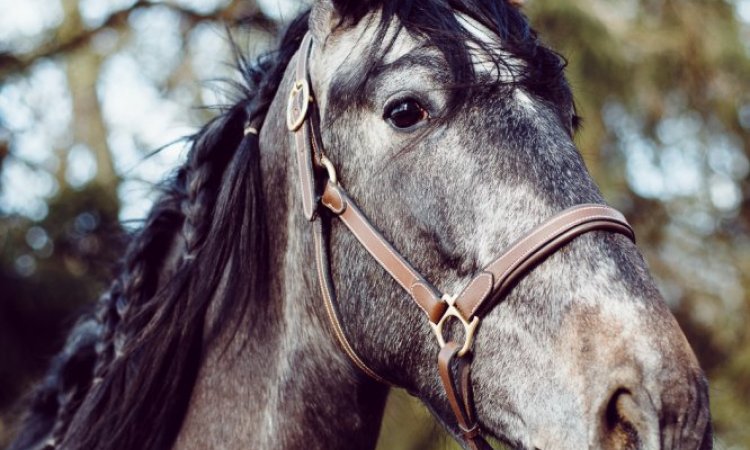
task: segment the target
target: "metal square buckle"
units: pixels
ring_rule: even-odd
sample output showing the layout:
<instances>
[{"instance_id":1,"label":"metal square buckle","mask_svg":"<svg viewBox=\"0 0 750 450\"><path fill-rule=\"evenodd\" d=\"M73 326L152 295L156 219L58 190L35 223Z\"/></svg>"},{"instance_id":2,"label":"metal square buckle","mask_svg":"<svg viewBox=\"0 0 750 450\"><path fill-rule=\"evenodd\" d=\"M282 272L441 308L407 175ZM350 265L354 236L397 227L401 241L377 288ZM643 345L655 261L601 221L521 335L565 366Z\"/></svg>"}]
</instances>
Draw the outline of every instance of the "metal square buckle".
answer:
<instances>
[{"instance_id":1,"label":"metal square buckle","mask_svg":"<svg viewBox=\"0 0 750 450\"><path fill-rule=\"evenodd\" d=\"M463 356L470 351L473 341L475 332L479 322L479 317L475 315L471 322L467 321L460 312L454 305L456 300L456 296L452 296L445 294L442 299L448 304L448 307L440 319L436 324L429 322L437 338L439 344L441 348L446 345L443 335L443 325L449 317L454 317L460 321L464 329L465 340L463 346L458 352L458 356Z\"/></svg>"}]
</instances>

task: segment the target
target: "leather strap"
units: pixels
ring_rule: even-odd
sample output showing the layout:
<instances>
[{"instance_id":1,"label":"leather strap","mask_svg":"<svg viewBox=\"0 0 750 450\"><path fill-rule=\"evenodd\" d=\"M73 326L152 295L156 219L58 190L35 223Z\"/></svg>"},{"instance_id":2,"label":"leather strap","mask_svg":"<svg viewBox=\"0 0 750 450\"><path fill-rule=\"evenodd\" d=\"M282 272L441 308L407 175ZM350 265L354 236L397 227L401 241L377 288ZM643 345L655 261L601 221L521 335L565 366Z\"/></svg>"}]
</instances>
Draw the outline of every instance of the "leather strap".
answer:
<instances>
[{"instance_id":1,"label":"leather strap","mask_svg":"<svg viewBox=\"0 0 750 450\"><path fill-rule=\"evenodd\" d=\"M461 347L454 342L448 342L440 351L438 357L438 366L440 377L448 398L449 404L457 420L458 428L463 438L472 450L492 449L480 434L480 428L475 416L473 405L473 395L470 375L471 367L466 357L457 357ZM457 362L458 379L454 374L453 362Z\"/></svg>"},{"instance_id":2,"label":"leather strap","mask_svg":"<svg viewBox=\"0 0 750 450\"><path fill-rule=\"evenodd\" d=\"M373 226L340 186L328 181L322 196L321 203L333 213L338 216L370 254L391 276L404 290L410 294L416 303L428 317L431 322L436 323L442 316L446 309L446 304L442 300L437 290L418 273Z\"/></svg>"},{"instance_id":3,"label":"leather strap","mask_svg":"<svg viewBox=\"0 0 750 450\"><path fill-rule=\"evenodd\" d=\"M495 301L500 298L533 267L541 262L565 244L577 237L590 231L601 230L622 234L635 242L635 237L632 229L621 213L607 206L594 204L583 204L565 210L549 219L511 245L502 255L487 266L482 273L472 280L457 298L455 305L468 321L485 306L491 306L492 302L488 302L490 291ZM492 285L490 290L485 289L491 275ZM474 285L479 279L483 280L481 286Z\"/></svg>"},{"instance_id":4,"label":"leather strap","mask_svg":"<svg viewBox=\"0 0 750 450\"><path fill-rule=\"evenodd\" d=\"M318 219L313 224L313 233L318 280L320 285L326 313L333 332L339 344L350 359L357 367L370 377L379 382L390 385L394 385L393 384L373 371L358 355L351 346L342 327L337 308L336 296L330 271L330 261L327 242L325 242L325 237L323 219Z\"/></svg>"},{"instance_id":5,"label":"leather strap","mask_svg":"<svg viewBox=\"0 0 750 450\"><path fill-rule=\"evenodd\" d=\"M313 166L313 153L311 144L315 140L311 122L308 118L313 100L308 68L308 61L312 46L312 36L308 32L304 37L297 56L297 61L293 88L289 95L287 107L287 127L294 134L295 146L304 216L308 220L313 221L315 213L315 188Z\"/></svg>"},{"instance_id":6,"label":"leather strap","mask_svg":"<svg viewBox=\"0 0 750 450\"><path fill-rule=\"evenodd\" d=\"M568 209L551 218L518 240L474 278L467 285L457 298L454 304L468 322L486 305L491 306L487 299L499 299L532 268L574 238L590 231L601 230L622 234L634 241L634 232L621 213L604 205L582 204ZM321 203L341 219L370 254L412 297L432 323L438 323L447 308L443 295L417 272L387 241L373 226L341 187L329 181L323 192Z\"/></svg>"}]
</instances>

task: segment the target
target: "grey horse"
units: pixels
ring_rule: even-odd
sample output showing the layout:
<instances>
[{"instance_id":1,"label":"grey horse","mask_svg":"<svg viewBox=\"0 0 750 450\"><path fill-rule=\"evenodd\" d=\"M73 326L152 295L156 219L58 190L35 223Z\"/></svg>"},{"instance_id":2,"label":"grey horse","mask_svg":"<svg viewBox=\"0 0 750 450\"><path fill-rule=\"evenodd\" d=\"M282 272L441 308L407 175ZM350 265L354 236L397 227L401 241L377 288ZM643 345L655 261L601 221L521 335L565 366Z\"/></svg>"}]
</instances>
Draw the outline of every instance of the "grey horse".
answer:
<instances>
[{"instance_id":1,"label":"grey horse","mask_svg":"<svg viewBox=\"0 0 750 450\"><path fill-rule=\"evenodd\" d=\"M29 413L12 449L121 449L366 449L375 447L388 388L360 371L340 348L329 326L316 273L311 225L303 215L293 140L284 118L302 38L309 31L313 40L308 71L319 114L321 143L338 170L340 182L390 243L442 291L455 292L525 232L563 209L583 203L604 203L572 141L578 122L561 57L542 44L515 2L494 0L320 0L288 26L277 51L253 63L240 59L246 82L238 101L196 135L187 162L179 168L125 256L122 271L93 313L82 318L31 399ZM484 318L472 351L472 382L476 415L484 432L516 449L711 449L712 442L707 383L693 353L659 293L636 246L623 236L597 231L576 238L529 272ZM422 313L340 222L322 214L342 328L354 351L373 371L422 400L452 434L460 435L435 368L436 340Z\"/></svg>"}]
</instances>

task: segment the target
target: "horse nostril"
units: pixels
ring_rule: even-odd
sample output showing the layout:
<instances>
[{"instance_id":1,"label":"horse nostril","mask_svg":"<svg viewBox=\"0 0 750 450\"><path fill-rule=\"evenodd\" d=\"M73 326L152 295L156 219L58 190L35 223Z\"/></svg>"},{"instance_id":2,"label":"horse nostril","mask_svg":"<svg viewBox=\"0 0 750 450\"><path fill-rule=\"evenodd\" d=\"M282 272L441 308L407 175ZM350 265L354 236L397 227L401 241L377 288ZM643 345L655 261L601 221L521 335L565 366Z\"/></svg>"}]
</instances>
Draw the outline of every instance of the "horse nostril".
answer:
<instances>
[{"instance_id":1,"label":"horse nostril","mask_svg":"<svg viewBox=\"0 0 750 450\"><path fill-rule=\"evenodd\" d=\"M633 408L632 402L632 398L627 390L622 388L615 391L607 404L604 417L604 436L607 440L605 448L620 449L635 449L639 447L639 437L637 429L631 417Z\"/></svg>"},{"instance_id":2,"label":"horse nostril","mask_svg":"<svg viewBox=\"0 0 750 450\"><path fill-rule=\"evenodd\" d=\"M615 390L608 399L602 415L600 442L601 448L615 450L630 450L654 448L658 448L658 421L655 412L650 403L644 396L635 394L628 389L622 387Z\"/></svg>"}]
</instances>

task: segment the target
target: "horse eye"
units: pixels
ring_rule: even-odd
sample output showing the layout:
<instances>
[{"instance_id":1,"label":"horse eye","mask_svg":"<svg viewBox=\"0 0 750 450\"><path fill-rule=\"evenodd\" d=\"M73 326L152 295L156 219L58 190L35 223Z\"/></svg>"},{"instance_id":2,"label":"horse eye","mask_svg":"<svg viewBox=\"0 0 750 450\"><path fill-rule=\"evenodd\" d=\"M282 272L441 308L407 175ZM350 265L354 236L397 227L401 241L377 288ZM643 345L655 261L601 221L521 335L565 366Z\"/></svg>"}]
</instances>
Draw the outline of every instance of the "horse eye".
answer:
<instances>
[{"instance_id":1,"label":"horse eye","mask_svg":"<svg viewBox=\"0 0 750 450\"><path fill-rule=\"evenodd\" d=\"M429 115L426 109L421 106L416 100L410 99L406 99L395 103L391 106L387 108L384 117L387 120L395 127L401 129L407 129L413 127L421 121L428 119Z\"/></svg>"}]
</instances>

